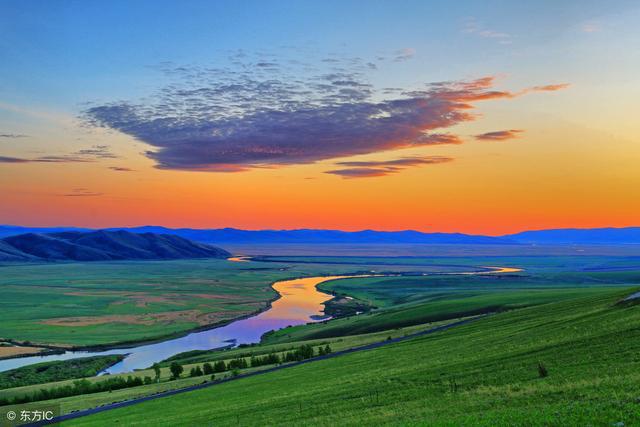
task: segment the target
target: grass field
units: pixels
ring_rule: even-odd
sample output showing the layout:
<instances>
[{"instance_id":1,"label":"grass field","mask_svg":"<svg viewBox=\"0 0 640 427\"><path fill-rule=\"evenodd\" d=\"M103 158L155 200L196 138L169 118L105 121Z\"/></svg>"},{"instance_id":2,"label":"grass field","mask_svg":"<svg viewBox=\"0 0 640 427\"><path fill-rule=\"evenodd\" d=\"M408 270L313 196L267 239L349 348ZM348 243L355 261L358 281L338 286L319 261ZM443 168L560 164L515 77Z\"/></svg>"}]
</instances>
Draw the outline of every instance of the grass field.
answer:
<instances>
[{"instance_id":1,"label":"grass field","mask_svg":"<svg viewBox=\"0 0 640 427\"><path fill-rule=\"evenodd\" d=\"M170 380L169 361L162 363L160 381L129 388L50 400L65 413L211 381L209 377L186 377L190 369L211 362L277 353L281 355L302 345L322 346L330 344L334 352L399 337L457 319L489 312L492 317L432 336L285 370L161 400L192 425L211 420L218 424L356 424L360 422L410 424L419 420L434 420L433 424L519 424L535 413L541 424L553 424L564 416L570 425L589 418L591 401L612 420L630 422L637 420L625 415L633 381L640 379L622 362L626 359L636 368L640 360L630 353L639 349L632 341L640 328L639 308L614 304L640 282L639 258L626 256L396 257L285 257L262 262L232 262L219 260L53 264L1 266L0 284L7 299L0 301L0 336L17 340L75 345L108 343L152 338L257 311L276 295L269 284L286 278L354 273L402 273L395 276L346 279L321 283L320 288L337 296L331 304L370 309L368 313L282 329L265 335L261 344L226 350L188 352L171 357L186 368L182 379ZM151 402L77 421L107 425L117 421L129 426L137 415L144 422L157 403ZM44 383L0 389L0 399L10 399L74 383L73 376L33 381ZM523 268L518 273L469 275L449 274L480 270L490 265ZM620 399L607 406L603 397L619 387ZM154 377L153 370L147 369L120 376ZM538 362L549 370L549 377L539 378ZM166 425L182 422L171 413L166 418ZM246 399L230 395L243 393L240 383L248 389ZM242 369L241 373L265 369L271 365ZM217 380L233 374L229 371L216 375ZM161 418L153 417L154 424L162 425L165 419ZM105 377L93 377L90 382L104 381ZM501 405L509 405L503 412L494 409ZM561 406L550 397L557 395Z\"/></svg>"},{"instance_id":2,"label":"grass field","mask_svg":"<svg viewBox=\"0 0 640 427\"><path fill-rule=\"evenodd\" d=\"M182 260L177 261L111 262L32 264L5 264L0 266L0 287L2 294L0 301L0 339L63 346L91 346L157 338L232 319L261 310L277 295L270 286L273 281L294 277L356 271L355 266L303 265L272 263L242 263L223 260Z\"/></svg>"},{"instance_id":3,"label":"grass field","mask_svg":"<svg viewBox=\"0 0 640 427\"><path fill-rule=\"evenodd\" d=\"M368 344L408 335L423 330L435 327L450 322L437 322L433 323L377 333L340 337L336 338L271 345L260 345L224 350L197 351L177 355L160 364L161 368L160 382L126 389L54 399L47 402L59 405L63 413L90 408L105 404L153 394L159 392L181 388L200 383L211 378L201 377L191 378L186 375L191 369L197 366L201 367L204 362L229 361L233 359L244 358L248 361L252 355L257 356L275 353L281 356L286 352L293 350L302 345L311 345L315 348L329 344L333 352L362 346ZM38 384L7 388L0 390L0 399L10 399L32 394L44 388L49 389L73 384L75 378L79 378L81 371L75 371L76 376L71 375L69 380L50 381L46 384ZM142 378L148 376L153 378L155 375L153 369L145 369L130 373L88 378L91 382L96 383L115 377L126 378L130 376ZM186 369L183 377L177 380L171 380L169 365L173 360L179 363ZM257 368L240 369L239 373L247 373L268 368L274 365L269 365ZM72 367L75 362L71 361L53 362L59 366ZM216 373L216 379L222 379L231 376L232 372ZM23 404L16 406L11 405L1 409L6 410L23 407ZM32 370L37 365L31 365L20 370Z\"/></svg>"},{"instance_id":4,"label":"grass field","mask_svg":"<svg viewBox=\"0 0 640 427\"><path fill-rule=\"evenodd\" d=\"M408 425L624 425L639 424L638 397L640 393L640 307L615 305L617 301L636 289L618 289L559 302L549 303L498 314L458 328L369 351L352 354L224 384L207 389L164 398L71 421L64 425L146 425L153 415L153 425L284 425L378 425L390 423ZM547 372L548 376L540 376L540 364Z\"/></svg>"},{"instance_id":5,"label":"grass field","mask_svg":"<svg viewBox=\"0 0 640 427\"><path fill-rule=\"evenodd\" d=\"M26 265L7 265L0 267L0 287L2 291L0 302L0 338L60 345L92 345L144 339L173 333L237 317L260 309L276 294L269 287L272 280L283 276L277 269L255 273L224 260L197 261L81 263Z\"/></svg>"},{"instance_id":6,"label":"grass field","mask_svg":"<svg viewBox=\"0 0 640 427\"><path fill-rule=\"evenodd\" d=\"M457 258L450 261L455 264L463 263L469 271L475 266L488 265L516 266L525 270L512 274L450 275L412 276L359 278L323 282L318 288L332 293L351 303L358 301L363 305L378 308L372 312L358 316L352 316L325 323L295 326L270 333L263 338L264 343L271 343L302 340L372 332L453 318L506 310L602 293L608 289L640 283L640 271L625 268L638 268L637 258L579 257L551 257L543 258L516 257L507 259ZM417 264L442 263L442 259L406 258L402 262Z\"/></svg>"},{"instance_id":7,"label":"grass field","mask_svg":"<svg viewBox=\"0 0 640 427\"><path fill-rule=\"evenodd\" d=\"M339 258L295 258L282 262L231 262L224 260L201 260L27 264L0 264L0 339L61 346L93 346L145 340L162 337L229 320L263 309L277 294L269 287L273 281L294 277L389 270L399 272L464 271L477 266L486 259L464 258L448 264L440 258L372 257L349 258L348 264L334 264Z\"/></svg>"}]
</instances>

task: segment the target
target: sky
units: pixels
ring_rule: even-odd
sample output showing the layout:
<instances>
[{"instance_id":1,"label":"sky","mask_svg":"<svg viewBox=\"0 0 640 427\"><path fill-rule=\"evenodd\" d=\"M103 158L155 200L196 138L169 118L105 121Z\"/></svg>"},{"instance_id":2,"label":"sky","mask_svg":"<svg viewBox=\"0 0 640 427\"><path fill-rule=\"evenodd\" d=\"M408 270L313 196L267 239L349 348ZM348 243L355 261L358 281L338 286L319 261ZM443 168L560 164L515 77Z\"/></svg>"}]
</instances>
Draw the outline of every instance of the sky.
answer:
<instances>
[{"instance_id":1,"label":"sky","mask_svg":"<svg viewBox=\"0 0 640 427\"><path fill-rule=\"evenodd\" d=\"M149 225L198 228L289 229L299 228L405 230L501 235L530 229L640 226L640 121L637 116L640 93L640 38L640 4L633 1L549 1L523 2L501 1L222 1L3 1L0 9L0 225L102 227Z\"/></svg>"}]
</instances>

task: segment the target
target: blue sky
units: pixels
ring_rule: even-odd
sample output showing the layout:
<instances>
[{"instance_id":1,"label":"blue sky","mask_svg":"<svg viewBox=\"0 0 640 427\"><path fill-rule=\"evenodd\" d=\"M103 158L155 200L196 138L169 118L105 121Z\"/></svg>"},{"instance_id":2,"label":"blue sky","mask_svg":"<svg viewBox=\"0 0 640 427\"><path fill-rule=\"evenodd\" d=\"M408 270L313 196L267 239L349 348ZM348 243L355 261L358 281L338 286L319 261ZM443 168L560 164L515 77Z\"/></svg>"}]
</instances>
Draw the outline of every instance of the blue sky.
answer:
<instances>
[{"instance_id":1,"label":"blue sky","mask_svg":"<svg viewBox=\"0 0 640 427\"><path fill-rule=\"evenodd\" d=\"M241 1L3 1L0 7L0 190L7 201L0 208L0 222L39 225L130 225L150 223L181 226L298 227L420 229L498 233L545 227L636 224L640 200L627 194L640 185L637 104L640 98L639 3L632 1ZM167 188L179 209L164 212ZM337 203L341 202L326 215L318 213ZM361 212L377 212L370 219Z\"/></svg>"},{"instance_id":2,"label":"blue sky","mask_svg":"<svg viewBox=\"0 0 640 427\"><path fill-rule=\"evenodd\" d=\"M55 104L74 109L87 100L144 94L154 87L159 76L151 67L166 60L182 64L224 62L230 50L271 51L284 56L294 57L305 51L346 54L370 58L405 48L415 49L417 59L423 66L388 71L397 80L438 80L489 73L499 68L508 74L518 70L507 61L530 47L548 45L547 61L566 53L552 46L567 33L590 21L624 9L624 2L613 8L598 2L565 2L559 7L553 2L454 2L402 1L393 2L295 1L220 2L200 1L169 2L162 1L3 1L0 34L4 66L0 71L2 98L5 102ZM508 35L506 39L482 36L482 31ZM533 60L522 57L517 61L519 68L530 65ZM531 71L542 76L556 70L536 71ZM476 33L465 32L470 25L477 27Z\"/></svg>"}]
</instances>

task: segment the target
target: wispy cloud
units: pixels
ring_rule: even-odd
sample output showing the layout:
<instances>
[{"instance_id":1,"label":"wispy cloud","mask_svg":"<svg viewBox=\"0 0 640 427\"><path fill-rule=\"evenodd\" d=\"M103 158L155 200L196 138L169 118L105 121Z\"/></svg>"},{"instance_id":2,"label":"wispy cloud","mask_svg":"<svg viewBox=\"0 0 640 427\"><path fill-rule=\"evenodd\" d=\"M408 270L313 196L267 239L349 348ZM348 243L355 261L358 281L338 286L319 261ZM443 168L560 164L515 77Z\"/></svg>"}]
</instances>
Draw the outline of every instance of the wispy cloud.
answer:
<instances>
[{"instance_id":1,"label":"wispy cloud","mask_svg":"<svg viewBox=\"0 0 640 427\"><path fill-rule=\"evenodd\" d=\"M0 133L0 138L13 139L25 138L29 136L25 134L4 133Z\"/></svg>"},{"instance_id":2,"label":"wispy cloud","mask_svg":"<svg viewBox=\"0 0 640 427\"><path fill-rule=\"evenodd\" d=\"M99 159L109 159L118 158L110 150L108 146L104 145L96 145L90 148L79 150L70 154L58 155L50 155L31 158L21 158L0 156L0 163L86 163L93 162Z\"/></svg>"},{"instance_id":3,"label":"wispy cloud","mask_svg":"<svg viewBox=\"0 0 640 427\"><path fill-rule=\"evenodd\" d=\"M511 139L516 138L524 131L517 129L512 129L508 130L494 131L475 135L475 140L488 141L502 141Z\"/></svg>"},{"instance_id":4,"label":"wispy cloud","mask_svg":"<svg viewBox=\"0 0 640 427\"><path fill-rule=\"evenodd\" d=\"M60 196L69 197L94 197L103 195L103 193L94 192L89 190L86 188L73 188L70 193L63 194Z\"/></svg>"},{"instance_id":5,"label":"wispy cloud","mask_svg":"<svg viewBox=\"0 0 640 427\"><path fill-rule=\"evenodd\" d=\"M30 160L19 158L3 156L0 156L0 163L28 163Z\"/></svg>"},{"instance_id":6,"label":"wispy cloud","mask_svg":"<svg viewBox=\"0 0 640 427\"><path fill-rule=\"evenodd\" d=\"M126 167L119 167L113 166L108 168L114 171L123 172L130 172L134 171L133 169Z\"/></svg>"},{"instance_id":7,"label":"wispy cloud","mask_svg":"<svg viewBox=\"0 0 640 427\"><path fill-rule=\"evenodd\" d=\"M406 61L413 58L414 57L416 52L414 48L402 48L404 49L397 50L394 54L394 61L399 62Z\"/></svg>"},{"instance_id":8,"label":"wispy cloud","mask_svg":"<svg viewBox=\"0 0 640 427\"><path fill-rule=\"evenodd\" d=\"M95 145L91 147L86 149L82 149L75 152L72 154L78 156L93 157L101 159L113 159L118 157L110 151L110 147L106 145Z\"/></svg>"},{"instance_id":9,"label":"wispy cloud","mask_svg":"<svg viewBox=\"0 0 640 427\"><path fill-rule=\"evenodd\" d=\"M530 92L536 92L555 91L562 90L567 88L571 85L567 83L564 83L560 84L552 84L540 86L535 86L527 90Z\"/></svg>"},{"instance_id":10,"label":"wispy cloud","mask_svg":"<svg viewBox=\"0 0 640 427\"><path fill-rule=\"evenodd\" d=\"M90 162L94 161L90 159L64 155L62 156L45 156L34 158L20 158L12 157L0 156L0 163L81 163Z\"/></svg>"},{"instance_id":11,"label":"wispy cloud","mask_svg":"<svg viewBox=\"0 0 640 427\"><path fill-rule=\"evenodd\" d=\"M589 22L584 22L580 27L581 32L590 33L600 32L602 29L601 25L598 22L594 21L587 21Z\"/></svg>"},{"instance_id":12,"label":"wispy cloud","mask_svg":"<svg viewBox=\"0 0 640 427\"><path fill-rule=\"evenodd\" d=\"M160 90L151 102L116 102L92 107L86 110L84 117L88 124L113 129L134 137L154 147L145 154L157 162L156 167L164 169L223 172L245 171L254 168L272 168L420 146L463 143L461 139L447 129L464 122L477 120L473 110L477 102L513 98L534 92L560 90L565 85L550 85L531 87L515 92L495 89L495 78L490 76L472 80L427 83L418 90L400 89L392 93L376 88L368 81L366 61L357 58L330 63L328 71L319 71L306 78L293 72L287 74L286 64L255 71L255 67L236 65L234 70L198 67L170 67L165 71L177 80Z\"/></svg>"},{"instance_id":13,"label":"wispy cloud","mask_svg":"<svg viewBox=\"0 0 640 427\"><path fill-rule=\"evenodd\" d=\"M505 32L498 31L491 29L487 28L482 25L474 18L470 18L465 21L463 28L463 32L467 34L471 34L478 37L488 39L492 39L496 41L501 44L512 44L512 36Z\"/></svg>"},{"instance_id":14,"label":"wispy cloud","mask_svg":"<svg viewBox=\"0 0 640 427\"><path fill-rule=\"evenodd\" d=\"M451 157L439 156L424 156L422 157L405 157L397 159L384 161L351 161L337 162L336 165L345 167L345 168L326 171L325 173L342 176L344 178L356 178L379 177L399 172L405 168L427 165L445 163L455 160Z\"/></svg>"}]
</instances>

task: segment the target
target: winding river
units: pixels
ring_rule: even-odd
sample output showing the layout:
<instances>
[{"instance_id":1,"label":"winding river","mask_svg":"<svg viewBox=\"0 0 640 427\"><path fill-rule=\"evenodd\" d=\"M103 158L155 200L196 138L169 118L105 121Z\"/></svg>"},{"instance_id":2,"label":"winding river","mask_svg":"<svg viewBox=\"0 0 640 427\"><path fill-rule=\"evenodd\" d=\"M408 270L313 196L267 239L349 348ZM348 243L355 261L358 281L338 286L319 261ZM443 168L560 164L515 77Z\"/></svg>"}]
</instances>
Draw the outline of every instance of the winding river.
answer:
<instances>
[{"instance_id":1,"label":"winding river","mask_svg":"<svg viewBox=\"0 0 640 427\"><path fill-rule=\"evenodd\" d=\"M119 354L128 354L125 359L107 369L104 373L116 374L145 368L179 353L195 350L208 350L227 346L259 342L262 335L268 331L325 319L323 303L333 298L331 295L318 291L316 287L321 282L348 277L366 277L364 276L327 276L323 277L312 277L278 281L272 287L280 294L280 298L274 301L269 309L251 317L231 322L227 325L186 335L178 338L155 343L127 348L98 351L67 351L61 354L28 357L0 360L0 372L35 363L58 360L66 360L80 357Z\"/></svg>"},{"instance_id":2,"label":"winding river","mask_svg":"<svg viewBox=\"0 0 640 427\"><path fill-rule=\"evenodd\" d=\"M316 286L324 281L346 278L379 276L373 275L326 276L310 277L278 281L273 284L273 288L279 293L280 297L272 303L270 308L254 316L234 321L226 325L198 332L193 332L181 337L160 342L124 348L101 351L67 351L61 354L25 357L0 360L0 372L40 362L72 359L82 357L119 354L127 354L123 360L107 369L102 373L117 374L150 367L154 362L159 362L179 353L196 350L207 350L242 344L258 343L264 333L291 325L297 325L326 319L323 303L329 300L334 296L319 291ZM518 272L522 270L508 267L485 267L486 271L448 273L443 274L482 274ZM229 261L242 262L249 261L251 257L232 257ZM441 274L443 273L424 273L424 275Z\"/></svg>"}]
</instances>

